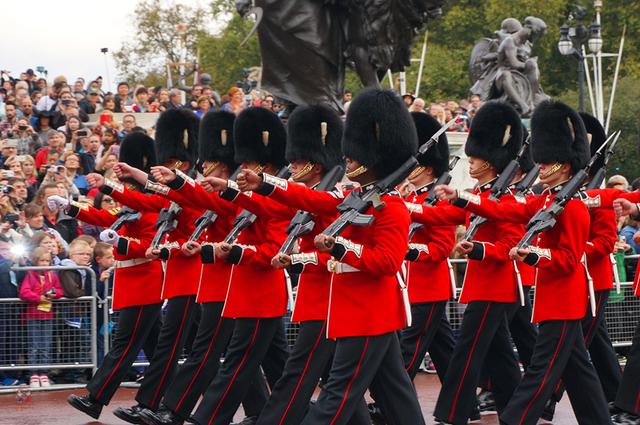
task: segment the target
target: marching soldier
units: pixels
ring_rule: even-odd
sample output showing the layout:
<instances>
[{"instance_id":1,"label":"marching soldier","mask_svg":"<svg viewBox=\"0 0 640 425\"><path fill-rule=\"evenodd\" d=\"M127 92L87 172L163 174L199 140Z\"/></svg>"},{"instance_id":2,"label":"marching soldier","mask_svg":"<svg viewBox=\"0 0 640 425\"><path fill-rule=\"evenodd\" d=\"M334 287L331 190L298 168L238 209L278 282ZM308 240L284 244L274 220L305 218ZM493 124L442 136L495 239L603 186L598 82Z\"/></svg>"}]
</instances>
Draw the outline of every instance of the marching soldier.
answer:
<instances>
[{"instance_id":1,"label":"marching soldier","mask_svg":"<svg viewBox=\"0 0 640 425\"><path fill-rule=\"evenodd\" d=\"M585 205L577 198L566 204L554 227L538 236L535 246L511 249L510 255L514 260L535 266L537 270L535 301L533 309L533 321L539 324L539 332L531 363L508 405L500 415L501 423L509 425L534 425L540 417L547 401L561 378L565 384L579 424L610 424L607 403L593 366L590 362L585 347L581 321L587 312L588 294L586 270L581 262L589 236L589 215ZM579 115L569 107L559 102L545 102L536 108L531 120L532 136L531 148L534 160L540 164L540 178L546 188L542 195L529 197L525 203L513 202L497 202L470 194L457 192L445 185L437 189L441 198L450 200L472 212L488 218L525 224L539 210L548 206L572 175L584 167L589 159L589 148L585 127Z\"/></svg>"},{"instance_id":2,"label":"marching soldier","mask_svg":"<svg viewBox=\"0 0 640 425\"><path fill-rule=\"evenodd\" d=\"M379 403L385 415L394 424L425 424L415 391L403 366L399 342L396 332L406 326L408 318L398 280L404 254L398 247L407 246L410 218L401 198L395 195L384 195L380 198L385 207L371 208L366 212L374 217L372 225L364 227L348 227L342 235L336 238L322 234L317 235L314 242L316 249L333 257L327 264L332 275L327 317L327 338L336 339L335 353L328 380L324 385L317 401L309 410L301 424L346 424L359 406L368 386L379 395ZM347 159L347 177L360 184L363 190L368 190L378 180L391 174L416 152L417 145L415 127L400 98L389 90L365 89L352 102L346 123L342 146L343 152ZM253 175L247 173L243 176L251 185L261 182L259 192L291 207L308 211L320 217L335 217L337 206L342 202L344 194L339 191L333 193L321 192L263 173L257 181Z\"/></svg>"},{"instance_id":3,"label":"marching soldier","mask_svg":"<svg viewBox=\"0 0 640 425\"><path fill-rule=\"evenodd\" d=\"M475 391L480 379L481 367L485 364L490 375L496 400L496 406L500 412L506 405L520 379L520 371L510 343L506 315L517 300L517 275L513 263L508 257L509 250L517 241L522 232L520 227L500 220L486 222L478 231L474 241L461 241L456 249L466 255L469 260L460 297L460 303L468 304L465 310L461 329L434 412L435 419L441 423L466 424L476 405ZM479 181L473 195L487 198L498 175L517 154L522 144L522 128L519 116L513 108L505 103L494 101L485 104L476 115L465 146L465 152L469 157L470 175ZM414 221L431 225L456 224L469 224L471 215L450 205L431 208L410 204Z\"/></svg>"},{"instance_id":4,"label":"marching soldier","mask_svg":"<svg viewBox=\"0 0 640 425\"><path fill-rule=\"evenodd\" d=\"M169 233L165 242L157 246L152 246L146 251L147 258L157 260L163 247L170 256L165 263L165 275L162 290L162 298L168 300L156 351L151 359L136 397L138 404L130 408L116 408L113 413L122 420L132 423L140 423L139 413L144 408L157 409L164 393L173 376L189 330L195 308L195 301L200 275L200 264L197 257L183 255L179 250L171 250L171 247L180 247L190 236L194 228L194 223L200 214L198 210L183 208L177 217L168 218L177 220L177 227ZM165 111L159 118L156 127L156 147L159 163L185 171L192 170L195 164L197 148L197 130L198 120L191 110L182 109ZM92 173L88 178L99 186L102 192L108 194L121 203L137 210L158 212L164 208L169 208L169 203L164 197L154 194L147 195L130 191L122 185L115 184ZM126 164L120 163L113 168L119 178L135 178L136 176L130 172L133 168ZM145 188L151 192L164 189L157 184L147 181Z\"/></svg>"},{"instance_id":5,"label":"marching soldier","mask_svg":"<svg viewBox=\"0 0 640 425\"><path fill-rule=\"evenodd\" d=\"M115 246L115 256L116 260L113 294L113 309L119 311L119 318L115 331L113 346L104 359L102 364L87 386L88 396L70 395L68 401L73 407L96 419L100 416L102 408L109 403L154 327L158 326L162 299L161 294L163 274L160 262L145 258L145 253L155 233L154 225L157 219L157 212L140 211L140 218L134 221L125 221L118 231L106 230L101 234L101 239ZM143 133L133 132L126 136L121 145L120 161L147 170L156 163L154 141ZM57 206L66 208L67 214L85 222L102 226L110 226L120 218L114 211L98 210L87 205L69 201L59 197L50 197L49 202ZM128 180L125 184L133 191L141 191L142 187Z\"/></svg>"}]
</instances>

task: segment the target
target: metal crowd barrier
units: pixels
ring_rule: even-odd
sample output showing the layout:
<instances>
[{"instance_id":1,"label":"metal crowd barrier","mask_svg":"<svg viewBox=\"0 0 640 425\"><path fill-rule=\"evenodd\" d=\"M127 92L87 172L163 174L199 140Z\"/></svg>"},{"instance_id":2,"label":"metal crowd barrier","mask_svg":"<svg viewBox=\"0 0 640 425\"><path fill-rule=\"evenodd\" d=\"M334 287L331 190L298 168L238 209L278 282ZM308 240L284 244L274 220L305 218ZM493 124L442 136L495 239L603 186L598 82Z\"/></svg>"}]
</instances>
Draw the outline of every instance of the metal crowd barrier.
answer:
<instances>
[{"instance_id":1,"label":"metal crowd barrier","mask_svg":"<svg viewBox=\"0 0 640 425\"><path fill-rule=\"evenodd\" d=\"M31 347L27 321L24 315L28 303L18 298L8 298L0 299L0 372L13 370L17 371L42 370L50 371L56 369L91 369L95 372L98 366L97 337L97 307L99 300L96 294L96 276L93 270L87 266L67 267L62 266L34 267L14 267L10 270L17 272L42 271L85 270L90 278L92 295L75 298L63 298L52 300L54 316L51 320L51 336L49 353L42 353ZM31 362L30 358L41 357L45 357Z\"/></svg>"}]
</instances>

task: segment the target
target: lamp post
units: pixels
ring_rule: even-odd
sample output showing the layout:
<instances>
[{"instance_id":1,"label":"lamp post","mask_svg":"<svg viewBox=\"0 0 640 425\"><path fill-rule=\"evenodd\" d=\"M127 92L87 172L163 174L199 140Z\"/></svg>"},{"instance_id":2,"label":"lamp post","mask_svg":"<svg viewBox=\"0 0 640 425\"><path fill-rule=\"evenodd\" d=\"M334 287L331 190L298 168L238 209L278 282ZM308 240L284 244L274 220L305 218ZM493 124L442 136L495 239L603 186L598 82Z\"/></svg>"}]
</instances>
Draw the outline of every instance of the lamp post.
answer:
<instances>
[{"instance_id":1,"label":"lamp post","mask_svg":"<svg viewBox=\"0 0 640 425\"><path fill-rule=\"evenodd\" d=\"M579 110L584 113L584 90L585 86L584 63L583 47L588 37L586 25L580 24L575 24L568 27L566 24L560 27L560 38L558 42L558 51L564 56L574 56L578 62L578 74L579 96Z\"/></svg>"}]
</instances>

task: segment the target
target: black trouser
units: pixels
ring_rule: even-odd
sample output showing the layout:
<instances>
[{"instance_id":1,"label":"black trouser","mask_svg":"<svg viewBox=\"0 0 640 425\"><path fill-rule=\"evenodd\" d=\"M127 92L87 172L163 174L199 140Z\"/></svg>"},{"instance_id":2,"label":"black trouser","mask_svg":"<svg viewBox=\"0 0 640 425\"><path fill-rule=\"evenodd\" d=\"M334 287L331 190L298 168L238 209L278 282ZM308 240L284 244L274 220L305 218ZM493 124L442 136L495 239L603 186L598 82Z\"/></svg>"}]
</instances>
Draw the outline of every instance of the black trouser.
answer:
<instances>
[{"instance_id":1,"label":"black trouser","mask_svg":"<svg viewBox=\"0 0 640 425\"><path fill-rule=\"evenodd\" d=\"M607 376L607 387L601 384L607 401L614 401L618 387L622 378L622 373L614 350L612 346L606 329L605 314L605 309L608 299L610 290L595 291L596 309L596 315L593 317L590 307L587 311L586 315L581 322L585 345L589 351L591 356L591 360L599 376ZM564 384L560 380L551 400L558 402L562 397L564 390ZM592 347L593 343L597 338L598 340L596 347ZM597 364L592 353L592 349L599 363ZM599 373L598 369L598 364L602 369ZM608 347L605 341L609 342Z\"/></svg>"},{"instance_id":2,"label":"black trouser","mask_svg":"<svg viewBox=\"0 0 640 425\"><path fill-rule=\"evenodd\" d=\"M434 412L435 417L454 424L466 424L476 404L476 388L479 382L481 368L485 363L493 383L497 409L501 411L508 402L520 379L520 371L509 338L506 314L511 303L473 301L466 307L460 332Z\"/></svg>"},{"instance_id":3,"label":"black trouser","mask_svg":"<svg viewBox=\"0 0 640 425\"><path fill-rule=\"evenodd\" d=\"M523 307L519 302L513 304L508 308L507 317L510 335L518 352L518 358L523 365L525 370L528 366L533 352L537 335L537 327L531 322L532 314L532 307L529 295L531 286L523 286L524 300L525 302ZM484 389L491 389L491 384L486 367L483 367L479 386Z\"/></svg>"},{"instance_id":4,"label":"black trouser","mask_svg":"<svg viewBox=\"0 0 640 425\"><path fill-rule=\"evenodd\" d=\"M201 320L192 347L192 351L184 363L180 365L164 396L163 403L181 418L186 419L192 411L198 400L216 374L220 364L220 358L226 347L233 330L233 319L221 318L224 302L211 302L201 304Z\"/></svg>"},{"instance_id":5,"label":"black trouser","mask_svg":"<svg viewBox=\"0 0 640 425\"><path fill-rule=\"evenodd\" d=\"M334 357L328 380L324 385L315 405L311 406L302 423L306 425L342 425L348 423L362 401L367 387L378 396L376 400L390 425L420 425L425 423L415 391L403 364L399 341L396 332L382 334L384 335L341 338L337 339Z\"/></svg>"},{"instance_id":6,"label":"black trouser","mask_svg":"<svg viewBox=\"0 0 640 425\"><path fill-rule=\"evenodd\" d=\"M87 385L88 393L100 403L104 405L109 404L110 400L129 370L136 358L138 353L148 338L149 333L156 327L160 315L161 303L142 306L127 307L119 311L119 318L115 330L112 348L106 355L101 366Z\"/></svg>"},{"instance_id":7,"label":"black trouser","mask_svg":"<svg viewBox=\"0 0 640 425\"><path fill-rule=\"evenodd\" d=\"M282 332L283 324L281 316L276 318L237 318L224 361L217 374L205 392L203 399L193 416L199 425L228 425L252 383L259 374L260 365L267 354L273 339L279 328ZM277 374L276 366L272 366L273 374ZM278 377L280 376L284 365L283 361Z\"/></svg>"},{"instance_id":8,"label":"black trouser","mask_svg":"<svg viewBox=\"0 0 640 425\"><path fill-rule=\"evenodd\" d=\"M439 331L441 323L441 319L444 315L446 309L447 301L443 301L411 304L412 321L412 325L402 330L400 334L400 342L403 359L406 370L412 380L414 379L425 356L433 340ZM439 368L436 364L436 370Z\"/></svg>"},{"instance_id":9,"label":"black trouser","mask_svg":"<svg viewBox=\"0 0 640 425\"><path fill-rule=\"evenodd\" d=\"M627 356L627 360L621 383L617 392L615 402L615 406L629 413L636 415L640 415L640 321L637 326L634 334L631 348Z\"/></svg>"},{"instance_id":10,"label":"black trouser","mask_svg":"<svg viewBox=\"0 0 640 425\"><path fill-rule=\"evenodd\" d=\"M455 346L455 339L448 319L445 313L441 317L438 330L428 349L429 354L436 368L436 371L441 382L444 382L446 374Z\"/></svg>"},{"instance_id":11,"label":"black trouser","mask_svg":"<svg viewBox=\"0 0 640 425\"><path fill-rule=\"evenodd\" d=\"M542 413L546 403L561 378L564 382L576 417L580 425L606 425L611 423L607 403L594 368L588 359L580 320L570 320L568 321L546 321L539 324L539 332L531 362L520 384L506 407L500 416L501 423L512 425L535 425Z\"/></svg>"},{"instance_id":12,"label":"black trouser","mask_svg":"<svg viewBox=\"0 0 640 425\"><path fill-rule=\"evenodd\" d=\"M258 420L257 425L298 425L304 417L309 407L309 402L316 388L320 378L335 349L335 340L326 339L326 321L302 321L296 342L290 355L285 365L284 372L273 388L271 395ZM371 424L366 406L363 400L359 407L359 415L355 415L349 423L353 424ZM364 418L364 421L359 421L355 418Z\"/></svg>"},{"instance_id":13,"label":"black trouser","mask_svg":"<svg viewBox=\"0 0 640 425\"><path fill-rule=\"evenodd\" d=\"M169 299L166 306L166 310L156 349L148 367L144 374L143 380L135 398L138 403L153 410L157 409L166 389L173 377L187 337L194 311L196 307L194 294L186 296L179 296Z\"/></svg>"}]
</instances>

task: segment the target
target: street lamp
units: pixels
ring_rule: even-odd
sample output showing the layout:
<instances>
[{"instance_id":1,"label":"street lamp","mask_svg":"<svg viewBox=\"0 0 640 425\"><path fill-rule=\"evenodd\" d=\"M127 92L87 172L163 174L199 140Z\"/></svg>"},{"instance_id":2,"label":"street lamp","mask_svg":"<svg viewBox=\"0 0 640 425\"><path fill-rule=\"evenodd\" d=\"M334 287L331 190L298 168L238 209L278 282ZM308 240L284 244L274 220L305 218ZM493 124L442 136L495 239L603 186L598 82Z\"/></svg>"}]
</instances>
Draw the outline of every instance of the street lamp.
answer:
<instances>
[{"instance_id":1,"label":"street lamp","mask_svg":"<svg viewBox=\"0 0 640 425\"><path fill-rule=\"evenodd\" d=\"M584 113L584 94L585 84L583 47L589 36L588 31L585 25L578 23L570 26L562 25L560 29L560 38L558 42L558 50L564 56L574 56L578 61L579 102L579 110ZM589 45L591 49L591 38L594 40L594 48L598 43L593 31L597 31L599 38L599 25L596 30L595 24L591 26L591 37L589 40ZM575 12L576 16L582 16L582 14ZM600 39L600 48L602 44L601 37Z\"/></svg>"},{"instance_id":2,"label":"street lamp","mask_svg":"<svg viewBox=\"0 0 640 425\"><path fill-rule=\"evenodd\" d=\"M603 45L603 41L601 35L601 25L596 22L590 25L590 37L588 41L589 50L595 54L599 53L601 50Z\"/></svg>"}]
</instances>

